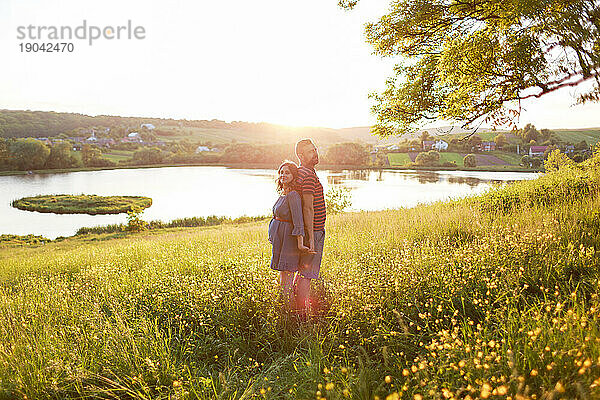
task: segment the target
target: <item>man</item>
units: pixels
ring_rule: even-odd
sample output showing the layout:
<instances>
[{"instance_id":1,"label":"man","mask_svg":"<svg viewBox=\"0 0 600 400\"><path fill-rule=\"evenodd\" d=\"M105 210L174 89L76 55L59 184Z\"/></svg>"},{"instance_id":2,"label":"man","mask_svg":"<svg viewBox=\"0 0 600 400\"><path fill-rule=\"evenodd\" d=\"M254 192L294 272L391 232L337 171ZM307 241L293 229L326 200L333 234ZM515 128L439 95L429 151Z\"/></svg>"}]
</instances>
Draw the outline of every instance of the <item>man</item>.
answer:
<instances>
[{"instance_id":1,"label":"man","mask_svg":"<svg viewBox=\"0 0 600 400\"><path fill-rule=\"evenodd\" d=\"M326 217L326 212L323 188L316 174L314 167L319 161L317 149L311 139L302 139L295 145L295 152L300 162L300 166L298 170L298 186L302 196L302 202L303 216L306 235L305 239L310 250L301 254L299 269L296 278L296 296L297 308L303 313L307 312L309 306L308 302L311 280L319 277L325 234L324 228Z\"/></svg>"}]
</instances>

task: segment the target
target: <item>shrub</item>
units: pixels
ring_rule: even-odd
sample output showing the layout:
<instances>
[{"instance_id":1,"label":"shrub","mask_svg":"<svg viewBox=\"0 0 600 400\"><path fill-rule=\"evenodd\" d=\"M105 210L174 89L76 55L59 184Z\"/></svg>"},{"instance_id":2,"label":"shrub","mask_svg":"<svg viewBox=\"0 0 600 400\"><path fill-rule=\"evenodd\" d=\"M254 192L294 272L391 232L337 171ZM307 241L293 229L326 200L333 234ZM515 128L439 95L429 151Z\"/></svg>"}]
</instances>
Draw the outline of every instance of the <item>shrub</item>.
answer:
<instances>
[{"instance_id":1,"label":"shrub","mask_svg":"<svg viewBox=\"0 0 600 400\"><path fill-rule=\"evenodd\" d=\"M477 166L477 162L476 157L474 154L467 154L463 159L463 163L465 167L475 167Z\"/></svg>"},{"instance_id":2,"label":"shrub","mask_svg":"<svg viewBox=\"0 0 600 400\"><path fill-rule=\"evenodd\" d=\"M433 166L438 164L440 159L440 155L438 151L432 150L431 151L419 153L416 158L415 161L417 165L426 166Z\"/></svg>"},{"instance_id":3,"label":"shrub","mask_svg":"<svg viewBox=\"0 0 600 400\"><path fill-rule=\"evenodd\" d=\"M524 167L529 168L531 167L531 157L528 155L523 155L521 158L521 162L520 162Z\"/></svg>"},{"instance_id":4,"label":"shrub","mask_svg":"<svg viewBox=\"0 0 600 400\"><path fill-rule=\"evenodd\" d=\"M332 214L340 213L341 212L348 207L351 206L351 197L349 188L339 187L331 187L327 192L325 196L326 207L327 213Z\"/></svg>"},{"instance_id":5,"label":"shrub","mask_svg":"<svg viewBox=\"0 0 600 400\"><path fill-rule=\"evenodd\" d=\"M139 232L147 229L147 223L141 219L141 215L144 210L136 206L131 208L131 210L127 212L127 230L131 232Z\"/></svg>"},{"instance_id":6,"label":"shrub","mask_svg":"<svg viewBox=\"0 0 600 400\"><path fill-rule=\"evenodd\" d=\"M558 170L562 168L575 166L574 160L570 159L565 153L561 153L559 149L554 149L548 156L548 157L544 163L544 167L547 172L550 172Z\"/></svg>"}]
</instances>

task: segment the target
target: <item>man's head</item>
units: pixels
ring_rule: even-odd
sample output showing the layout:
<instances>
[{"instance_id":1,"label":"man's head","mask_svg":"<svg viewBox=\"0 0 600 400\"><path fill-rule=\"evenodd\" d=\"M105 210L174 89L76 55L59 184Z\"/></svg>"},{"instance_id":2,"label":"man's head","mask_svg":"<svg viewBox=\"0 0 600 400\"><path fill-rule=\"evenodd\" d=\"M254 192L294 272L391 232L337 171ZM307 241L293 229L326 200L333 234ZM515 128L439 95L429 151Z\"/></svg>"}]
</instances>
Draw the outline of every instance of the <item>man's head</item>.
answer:
<instances>
[{"instance_id":1,"label":"man's head","mask_svg":"<svg viewBox=\"0 0 600 400\"><path fill-rule=\"evenodd\" d=\"M302 166L313 167L318 164L319 160L318 152L314 144L311 139L302 139L296 143L295 152Z\"/></svg>"}]
</instances>

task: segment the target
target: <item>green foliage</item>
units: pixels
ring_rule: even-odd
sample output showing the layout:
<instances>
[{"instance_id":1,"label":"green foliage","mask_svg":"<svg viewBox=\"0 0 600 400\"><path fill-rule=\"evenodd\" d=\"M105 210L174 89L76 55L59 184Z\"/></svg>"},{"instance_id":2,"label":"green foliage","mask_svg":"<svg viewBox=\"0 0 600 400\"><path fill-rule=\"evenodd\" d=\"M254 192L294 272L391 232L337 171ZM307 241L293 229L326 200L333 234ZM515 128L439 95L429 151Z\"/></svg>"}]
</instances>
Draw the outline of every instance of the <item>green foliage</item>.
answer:
<instances>
[{"instance_id":1,"label":"green foliage","mask_svg":"<svg viewBox=\"0 0 600 400\"><path fill-rule=\"evenodd\" d=\"M29 170L42 169L44 166L50 154L50 149L45 144L38 140L31 138L19 139L14 140L9 143L10 163L16 170Z\"/></svg>"},{"instance_id":2,"label":"green foliage","mask_svg":"<svg viewBox=\"0 0 600 400\"><path fill-rule=\"evenodd\" d=\"M562 168L566 168L575 166L575 162L565 154L561 153L559 149L554 149L548 156L544 163L544 167L547 172L552 172L558 170Z\"/></svg>"},{"instance_id":3,"label":"green foliage","mask_svg":"<svg viewBox=\"0 0 600 400\"><path fill-rule=\"evenodd\" d=\"M32 235L22 235L4 234L0 234L0 246L15 246L38 245L42 245L53 241L42 236Z\"/></svg>"},{"instance_id":4,"label":"green foliage","mask_svg":"<svg viewBox=\"0 0 600 400\"><path fill-rule=\"evenodd\" d=\"M10 163L10 158L9 145L7 140L3 138L0 138L0 170L4 170L9 169Z\"/></svg>"},{"instance_id":5,"label":"green foliage","mask_svg":"<svg viewBox=\"0 0 600 400\"><path fill-rule=\"evenodd\" d=\"M151 148L143 148L136 151L133 155L132 160L134 164L142 165L159 164L163 162L163 155L160 149L156 147Z\"/></svg>"},{"instance_id":6,"label":"green foliage","mask_svg":"<svg viewBox=\"0 0 600 400\"><path fill-rule=\"evenodd\" d=\"M235 163L264 163L277 164L286 159L292 160L296 160L293 143L288 144L268 145L256 145L248 143L233 143L225 148L221 157L222 162Z\"/></svg>"},{"instance_id":7,"label":"green foliage","mask_svg":"<svg viewBox=\"0 0 600 400\"><path fill-rule=\"evenodd\" d=\"M194 227L214 226L224 224L235 224L253 222L270 218L266 216L244 216L233 218L212 215L205 217L188 217L165 222L158 220L149 221L146 225L146 229L162 229L171 228ZM127 226L123 224L112 224L103 226L85 227L78 229L76 235L99 234L122 232L127 230Z\"/></svg>"},{"instance_id":8,"label":"green foliage","mask_svg":"<svg viewBox=\"0 0 600 400\"><path fill-rule=\"evenodd\" d=\"M546 174L535 180L517 182L507 187L494 190L483 196L481 203L486 210L508 212L522 206L532 207L540 205L545 206L552 205L561 201L575 201L598 193L600 180L599 169L591 167L595 161L588 161L578 165L556 150L550 160Z\"/></svg>"},{"instance_id":9,"label":"green foliage","mask_svg":"<svg viewBox=\"0 0 600 400\"><path fill-rule=\"evenodd\" d=\"M531 167L535 169L536 169L540 168L543 162L543 161L541 158L537 157L532 157L530 160Z\"/></svg>"},{"instance_id":10,"label":"green foliage","mask_svg":"<svg viewBox=\"0 0 600 400\"><path fill-rule=\"evenodd\" d=\"M330 146L327 151L325 158L327 164L340 165L358 165L360 166L368 164L369 154L363 145L356 143L346 142L348 143L340 143Z\"/></svg>"},{"instance_id":11,"label":"green foliage","mask_svg":"<svg viewBox=\"0 0 600 400\"><path fill-rule=\"evenodd\" d=\"M54 144L50 149L50 153L44 167L45 169L49 169L74 168L80 166L81 164L80 160L72 154L71 148L71 144L67 142L63 142Z\"/></svg>"},{"instance_id":12,"label":"green foliage","mask_svg":"<svg viewBox=\"0 0 600 400\"><path fill-rule=\"evenodd\" d=\"M499 134L494 137L494 142L496 143L496 147L497 149L501 149L503 147L507 144L507 140L505 135L503 134Z\"/></svg>"},{"instance_id":13,"label":"green foliage","mask_svg":"<svg viewBox=\"0 0 600 400\"><path fill-rule=\"evenodd\" d=\"M484 2L441 0L399 0L391 3L388 13L375 22L366 25L366 35L376 54L403 60L395 69L395 75L386 81L386 90L372 95L375 101L373 111L378 115L374 132L383 136L414 131L432 120L439 119L461 121L465 126L479 122L486 122L496 125L509 125L521 113L517 100L546 95L562 87L573 86L586 81L591 83L578 94L577 101L597 101L600 93L597 79L600 62L600 30L597 23L600 6L596 1L578 0L569 2L536 0L526 2L494 0Z\"/></svg>"},{"instance_id":14,"label":"green foliage","mask_svg":"<svg viewBox=\"0 0 600 400\"><path fill-rule=\"evenodd\" d=\"M116 166L116 163L102 156L101 150L96 147L89 144L85 144L82 148L81 153L81 158L84 166L89 167L109 167Z\"/></svg>"},{"instance_id":15,"label":"green foliage","mask_svg":"<svg viewBox=\"0 0 600 400\"><path fill-rule=\"evenodd\" d=\"M415 161L417 165L426 166L434 166L439 164L440 159L440 155L439 151L431 150L427 152L420 152L415 159Z\"/></svg>"},{"instance_id":16,"label":"green foliage","mask_svg":"<svg viewBox=\"0 0 600 400\"><path fill-rule=\"evenodd\" d=\"M464 156L463 161L463 165L466 167L476 167L477 165L477 160L475 155L473 154L468 154Z\"/></svg>"},{"instance_id":17,"label":"green foliage","mask_svg":"<svg viewBox=\"0 0 600 400\"><path fill-rule=\"evenodd\" d=\"M326 211L329 214L336 214L341 212L352 205L351 197L350 189L343 187L338 187L334 186L329 189L325 195Z\"/></svg>"},{"instance_id":18,"label":"green foliage","mask_svg":"<svg viewBox=\"0 0 600 400\"><path fill-rule=\"evenodd\" d=\"M127 225L126 230L132 232L139 232L143 231L147 229L147 224L141 217L143 212L142 208L136 206L132 206L130 210L127 213Z\"/></svg>"},{"instance_id":19,"label":"green foliage","mask_svg":"<svg viewBox=\"0 0 600 400\"><path fill-rule=\"evenodd\" d=\"M91 215L108 214L117 214L127 212L135 208L143 209L152 206L152 199L147 197L137 196L115 196L79 195L56 194L52 195L40 195L32 197L26 197L12 201L11 205L16 208L28 211L35 211L45 213L68 214L87 214Z\"/></svg>"}]
</instances>

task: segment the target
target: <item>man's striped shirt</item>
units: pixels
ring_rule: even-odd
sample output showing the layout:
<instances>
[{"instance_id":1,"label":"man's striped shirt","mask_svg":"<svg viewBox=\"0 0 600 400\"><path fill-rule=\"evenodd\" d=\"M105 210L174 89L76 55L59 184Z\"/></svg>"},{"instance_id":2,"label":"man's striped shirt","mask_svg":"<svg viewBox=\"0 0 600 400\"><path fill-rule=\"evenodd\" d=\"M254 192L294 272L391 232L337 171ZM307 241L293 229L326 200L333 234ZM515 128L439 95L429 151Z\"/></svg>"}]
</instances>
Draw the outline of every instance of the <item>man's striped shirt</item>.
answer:
<instances>
[{"instance_id":1,"label":"man's striped shirt","mask_svg":"<svg viewBox=\"0 0 600 400\"><path fill-rule=\"evenodd\" d=\"M303 166L300 166L298 170L298 184L302 194L313 194L313 203L314 215L313 230L316 231L323 230L324 228L326 217L326 210L323 192L323 188L318 178L314 169Z\"/></svg>"}]
</instances>

